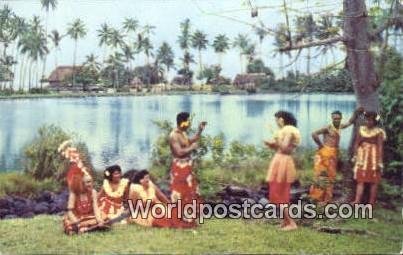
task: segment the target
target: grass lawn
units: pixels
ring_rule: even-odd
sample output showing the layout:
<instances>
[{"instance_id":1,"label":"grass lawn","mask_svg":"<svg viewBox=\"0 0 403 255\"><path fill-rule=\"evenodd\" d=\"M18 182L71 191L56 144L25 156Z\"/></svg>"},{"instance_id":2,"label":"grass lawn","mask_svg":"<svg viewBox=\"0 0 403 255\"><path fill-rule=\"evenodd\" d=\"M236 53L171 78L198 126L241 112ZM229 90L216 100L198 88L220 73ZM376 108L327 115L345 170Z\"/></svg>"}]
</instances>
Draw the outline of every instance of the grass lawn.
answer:
<instances>
[{"instance_id":1,"label":"grass lawn","mask_svg":"<svg viewBox=\"0 0 403 255\"><path fill-rule=\"evenodd\" d=\"M62 232L61 217L55 216L41 216L31 219L0 220L0 253L51 253L181 253L190 254L223 253L334 253L376 254L397 253L401 250L403 234L402 221L399 213L380 209L375 212L375 220L347 220L342 223L321 222L322 225L335 225L342 228L364 229L376 233L377 236L357 234L331 234L319 232L310 227L301 227L296 231L287 233L279 231L273 221L263 220L233 220L229 219L221 220L208 220L196 230L181 230L146 228L135 225L125 225L115 226L110 232L84 234L80 236L67 236Z\"/></svg>"}]
</instances>

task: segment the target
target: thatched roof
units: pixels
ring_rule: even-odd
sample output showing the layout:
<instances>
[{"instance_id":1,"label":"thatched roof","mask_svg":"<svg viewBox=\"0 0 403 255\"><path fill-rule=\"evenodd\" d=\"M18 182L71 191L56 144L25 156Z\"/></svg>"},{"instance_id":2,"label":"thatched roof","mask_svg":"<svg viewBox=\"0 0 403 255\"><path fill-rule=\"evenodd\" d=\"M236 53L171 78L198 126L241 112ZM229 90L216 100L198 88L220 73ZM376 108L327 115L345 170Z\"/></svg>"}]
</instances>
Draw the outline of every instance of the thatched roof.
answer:
<instances>
[{"instance_id":1,"label":"thatched roof","mask_svg":"<svg viewBox=\"0 0 403 255\"><path fill-rule=\"evenodd\" d=\"M139 86L143 85L143 83L138 77L134 77L134 78L130 83L131 88L133 86Z\"/></svg>"},{"instance_id":2,"label":"thatched roof","mask_svg":"<svg viewBox=\"0 0 403 255\"><path fill-rule=\"evenodd\" d=\"M236 86L241 86L247 84L255 84L257 80L262 79L267 77L268 76L264 73L248 73L246 74L240 74L236 75L235 80L234 78L233 84Z\"/></svg>"},{"instance_id":3,"label":"thatched roof","mask_svg":"<svg viewBox=\"0 0 403 255\"><path fill-rule=\"evenodd\" d=\"M51 82L58 82L63 81L67 78L71 76L73 73L73 66L59 66L54 70L53 70L49 77L48 81ZM75 69L76 74L81 68L81 66L76 66Z\"/></svg>"}]
</instances>

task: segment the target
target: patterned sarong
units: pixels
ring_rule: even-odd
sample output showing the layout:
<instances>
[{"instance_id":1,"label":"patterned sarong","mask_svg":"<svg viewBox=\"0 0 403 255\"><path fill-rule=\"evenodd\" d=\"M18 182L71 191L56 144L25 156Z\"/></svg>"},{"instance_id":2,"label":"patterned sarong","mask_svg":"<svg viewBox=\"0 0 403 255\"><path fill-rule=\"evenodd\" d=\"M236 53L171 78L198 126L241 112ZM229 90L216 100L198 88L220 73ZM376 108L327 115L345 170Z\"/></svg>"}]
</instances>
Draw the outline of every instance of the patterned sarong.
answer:
<instances>
[{"instance_id":1,"label":"patterned sarong","mask_svg":"<svg viewBox=\"0 0 403 255\"><path fill-rule=\"evenodd\" d=\"M333 189L336 176L338 150L338 148L330 147L326 145L317 151L314 160L314 174L313 179L314 183L310 186L310 197L315 200L319 202L324 202L326 203L331 201L333 197Z\"/></svg>"}]
</instances>

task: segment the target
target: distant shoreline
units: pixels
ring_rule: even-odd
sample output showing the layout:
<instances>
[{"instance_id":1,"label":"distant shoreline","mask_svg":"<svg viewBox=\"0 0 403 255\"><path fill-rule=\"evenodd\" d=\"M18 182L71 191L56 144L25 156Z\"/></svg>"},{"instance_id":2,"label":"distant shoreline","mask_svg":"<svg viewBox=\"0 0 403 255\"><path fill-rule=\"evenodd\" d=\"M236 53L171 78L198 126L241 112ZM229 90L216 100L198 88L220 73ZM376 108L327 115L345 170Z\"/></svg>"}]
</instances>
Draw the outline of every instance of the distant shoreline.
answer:
<instances>
[{"instance_id":1,"label":"distant shoreline","mask_svg":"<svg viewBox=\"0 0 403 255\"><path fill-rule=\"evenodd\" d=\"M6 96L0 96L0 100L28 99L66 98L74 98L97 97L122 97L126 96L128 97L143 96L180 95L243 95L248 95L271 94L325 94L344 95L342 94L350 95L354 95L354 92L324 92L320 91L316 92L285 92L263 91L255 93L248 93L245 91L237 91L225 93L204 91L166 91L163 93L139 92L135 93L128 92L106 93L62 93L40 94L17 94Z\"/></svg>"}]
</instances>

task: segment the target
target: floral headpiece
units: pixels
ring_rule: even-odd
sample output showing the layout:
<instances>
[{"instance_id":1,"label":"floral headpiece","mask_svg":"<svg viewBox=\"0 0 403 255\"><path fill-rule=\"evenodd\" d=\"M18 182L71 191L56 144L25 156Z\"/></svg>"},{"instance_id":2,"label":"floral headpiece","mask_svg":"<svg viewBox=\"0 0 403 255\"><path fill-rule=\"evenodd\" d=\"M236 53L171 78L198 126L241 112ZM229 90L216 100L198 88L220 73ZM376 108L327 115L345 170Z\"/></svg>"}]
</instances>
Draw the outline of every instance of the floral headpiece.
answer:
<instances>
[{"instance_id":1,"label":"floral headpiece","mask_svg":"<svg viewBox=\"0 0 403 255\"><path fill-rule=\"evenodd\" d=\"M56 150L60 153L62 153L66 148L67 147L72 144L72 140L67 140L65 141L59 145L58 149Z\"/></svg>"}]
</instances>

